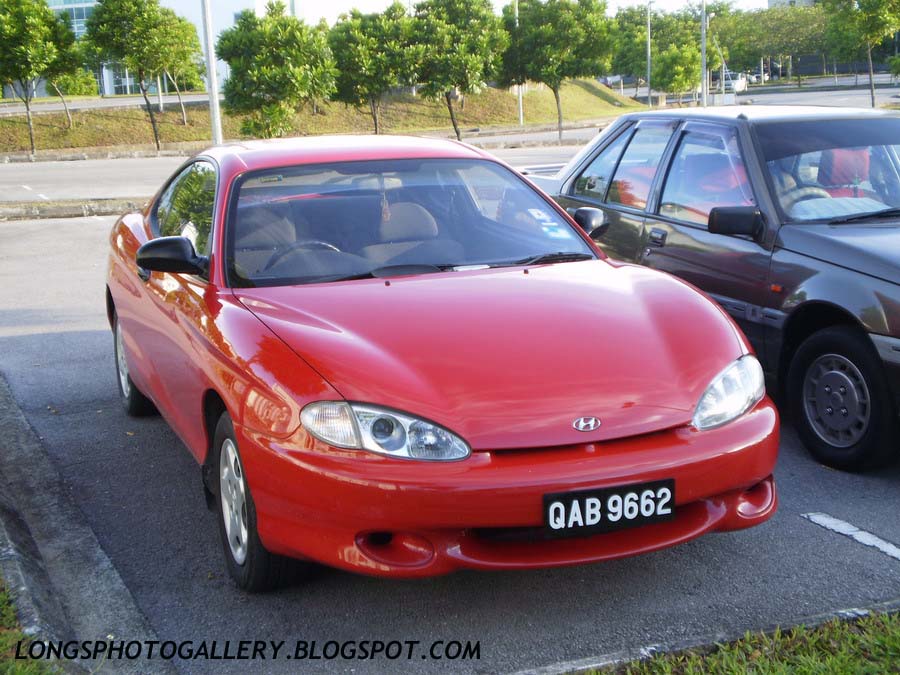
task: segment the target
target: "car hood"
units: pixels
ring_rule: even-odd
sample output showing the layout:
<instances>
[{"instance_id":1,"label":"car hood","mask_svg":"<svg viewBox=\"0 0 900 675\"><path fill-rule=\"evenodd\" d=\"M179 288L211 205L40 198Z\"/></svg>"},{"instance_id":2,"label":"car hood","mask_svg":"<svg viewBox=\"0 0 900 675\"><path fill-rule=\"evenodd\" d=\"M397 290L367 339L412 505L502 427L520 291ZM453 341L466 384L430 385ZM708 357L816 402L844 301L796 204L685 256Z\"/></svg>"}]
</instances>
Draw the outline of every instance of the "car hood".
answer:
<instances>
[{"instance_id":1,"label":"car hood","mask_svg":"<svg viewBox=\"0 0 900 675\"><path fill-rule=\"evenodd\" d=\"M296 286L234 290L239 299L347 399L391 407L430 419L460 434L476 450L552 446L598 441L646 433L688 423L699 398L714 376L747 349L735 326L715 304L681 281L646 268L596 260L527 268L502 268ZM602 425L593 432L576 432L572 423L583 415L601 418Z\"/></svg>"},{"instance_id":2,"label":"car hood","mask_svg":"<svg viewBox=\"0 0 900 675\"><path fill-rule=\"evenodd\" d=\"M779 245L789 250L895 283L900 283L900 222L889 223L845 224L830 225L824 224L787 224L779 230Z\"/></svg>"}]
</instances>

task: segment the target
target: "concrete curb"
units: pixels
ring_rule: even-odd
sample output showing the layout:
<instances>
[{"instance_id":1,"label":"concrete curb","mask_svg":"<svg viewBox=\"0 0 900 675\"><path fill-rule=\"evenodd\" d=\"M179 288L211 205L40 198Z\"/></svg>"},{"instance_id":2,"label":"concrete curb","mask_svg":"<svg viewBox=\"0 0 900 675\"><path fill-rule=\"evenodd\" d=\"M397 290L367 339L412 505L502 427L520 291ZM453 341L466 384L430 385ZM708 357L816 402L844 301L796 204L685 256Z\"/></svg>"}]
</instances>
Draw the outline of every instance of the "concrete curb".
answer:
<instances>
[{"instance_id":1,"label":"concrete curb","mask_svg":"<svg viewBox=\"0 0 900 675\"><path fill-rule=\"evenodd\" d=\"M142 209L150 197L135 197L133 198L119 198L97 199L88 201L76 200L21 202L0 202L0 221L61 218L74 218L92 216L117 215Z\"/></svg>"},{"instance_id":2,"label":"concrete curb","mask_svg":"<svg viewBox=\"0 0 900 675\"><path fill-rule=\"evenodd\" d=\"M0 492L12 509L0 509L2 520L1 562L10 587L14 587L22 624L40 639L106 640L109 634L120 640L158 640L64 484L42 445L15 401L5 380L0 376L0 480ZM104 672L129 673L174 673L174 667L168 662L136 662L115 660L102 663ZM83 667L98 668L101 663L72 661L57 664L67 670L84 673Z\"/></svg>"},{"instance_id":3,"label":"concrete curb","mask_svg":"<svg viewBox=\"0 0 900 675\"><path fill-rule=\"evenodd\" d=\"M13 153L0 155L0 163L30 163L46 161L75 161L95 159L148 158L165 157L190 156L211 146L211 141L196 141L190 142L163 144L163 148L158 151L151 145L119 146L105 146L93 148L76 148L69 150L54 150L38 151L34 156L27 153ZM483 143L478 142L479 138L486 137L556 131L556 125L534 125L521 127L506 127L466 130L462 141L474 144L486 149L497 149L517 147L547 147L559 145L582 145L583 141L564 139L561 144L554 141L491 141ZM608 125L616 117L609 117L566 124L562 125L564 131L576 130L593 127L601 129ZM454 134L441 131L409 132L409 134L437 138L455 138ZM226 139L225 143L238 142L241 139Z\"/></svg>"},{"instance_id":4,"label":"concrete curb","mask_svg":"<svg viewBox=\"0 0 900 675\"><path fill-rule=\"evenodd\" d=\"M632 661L641 661L649 659L656 655L675 654L689 650L698 650L704 653L712 651L717 645L733 642L744 637L744 633L728 633L721 630L709 634L671 642L626 649L594 657L554 664L548 666L518 671L513 675L565 675L585 673L621 666ZM790 625L773 624L760 631L770 636L778 629L784 630L802 625L808 628L814 628L834 619L853 620L873 614L892 613L900 611L900 598L861 608L851 608L810 616L798 621L792 621Z\"/></svg>"}]
</instances>

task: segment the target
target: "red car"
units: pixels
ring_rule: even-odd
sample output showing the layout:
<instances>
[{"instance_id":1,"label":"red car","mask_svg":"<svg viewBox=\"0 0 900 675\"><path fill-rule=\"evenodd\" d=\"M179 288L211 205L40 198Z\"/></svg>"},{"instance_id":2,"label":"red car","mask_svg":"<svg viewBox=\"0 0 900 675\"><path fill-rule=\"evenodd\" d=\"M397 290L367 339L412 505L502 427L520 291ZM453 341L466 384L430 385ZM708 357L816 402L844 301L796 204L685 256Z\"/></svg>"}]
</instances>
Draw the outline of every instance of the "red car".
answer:
<instances>
[{"instance_id":1,"label":"red car","mask_svg":"<svg viewBox=\"0 0 900 675\"><path fill-rule=\"evenodd\" d=\"M722 310L688 284L645 267L609 262L587 234L606 226L601 212L587 207L569 215L512 169L477 149L453 142L396 137L339 137L240 144L214 148L186 162L141 213L125 215L112 227L106 298L122 398L128 414L160 412L199 462L209 505L217 510L228 569L240 587L257 591L277 584L308 560L377 576L414 577L446 573L458 568L517 569L585 563L658 550L710 532L748 528L772 517L778 503L772 475L778 447L778 414L765 392L762 370L742 333Z\"/></svg>"}]
</instances>

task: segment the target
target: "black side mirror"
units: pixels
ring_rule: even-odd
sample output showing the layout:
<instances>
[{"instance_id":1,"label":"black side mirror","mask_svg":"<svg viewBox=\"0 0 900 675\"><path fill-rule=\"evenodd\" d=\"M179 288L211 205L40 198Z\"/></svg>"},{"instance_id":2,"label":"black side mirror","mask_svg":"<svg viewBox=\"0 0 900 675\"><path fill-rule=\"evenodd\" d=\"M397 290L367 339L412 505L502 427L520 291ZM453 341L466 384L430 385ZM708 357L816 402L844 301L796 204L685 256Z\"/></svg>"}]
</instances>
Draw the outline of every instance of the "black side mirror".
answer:
<instances>
[{"instance_id":1,"label":"black side mirror","mask_svg":"<svg viewBox=\"0 0 900 675\"><path fill-rule=\"evenodd\" d=\"M605 213L600 209L589 207L581 207L576 210L573 216L575 221L592 239L603 235L609 227L609 222Z\"/></svg>"},{"instance_id":2,"label":"black side mirror","mask_svg":"<svg viewBox=\"0 0 900 675\"><path fill-rule=\"evenodd\" d=\"M168 236L150 240L141 246L137 251L136 258L137 265L145 270L174 273L195 274L200 275L205 273L208 269L208 258L197 254L191 241L187 237L173 236Z\"/></svg>"},{"instance_id":3,"label":"black side mirror","mask_svg":"<svg viewBox=\"0 0 900 675\"><path fill-rule=\"evenodd\" d=\"M758 208L752 206L742 207L715 207L710 212L708 220L708 229L711 233L727 235L742 235L756 238L763 232L765 225L764 217Z\"/></svg>"}]
</instances>

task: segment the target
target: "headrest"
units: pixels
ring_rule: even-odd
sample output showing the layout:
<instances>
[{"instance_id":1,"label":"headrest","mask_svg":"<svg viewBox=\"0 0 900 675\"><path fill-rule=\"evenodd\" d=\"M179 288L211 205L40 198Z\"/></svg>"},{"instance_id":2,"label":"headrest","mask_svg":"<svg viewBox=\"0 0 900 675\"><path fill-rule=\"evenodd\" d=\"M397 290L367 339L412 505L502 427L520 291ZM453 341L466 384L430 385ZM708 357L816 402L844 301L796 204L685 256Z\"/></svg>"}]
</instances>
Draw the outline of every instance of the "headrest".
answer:
<instances>
[{"instance_id":1,"label":"headrest","mask_svg":"<svg viewBox=\"0 0 900 675\"><path fill-rule=\"evenodd\" d=\"M386 205L380 226L380 235L382 242L413 241L426 240L436 238L438 234L438 226L433 216L424 208L416 203L408 202L398 202L398 203Z\"/></svg>"},{"instance_id":2,"label":"headrest","mask_svg":"<svg viewBox=\"0 0 900 675\"><path fill-rule=\"evenodd\" d=\"M835 148L822 151L818 175L818 181L821 185L833 186L853 185L869 179L869 152L867 148Z\"/></svg>"},{"instance_id":3,"label":"headrest","mask_svg":"<svg viewBox=\"0 0 900 675\"><path fill-rule=\"evenodd\" d=\"M260 248L271 247L293 242L296 238L296 231L294 225L284 214L286 208L273 204L246 206L238 209L236 222L235 241L237 248Z\"/></svg>"}]
</instances>

